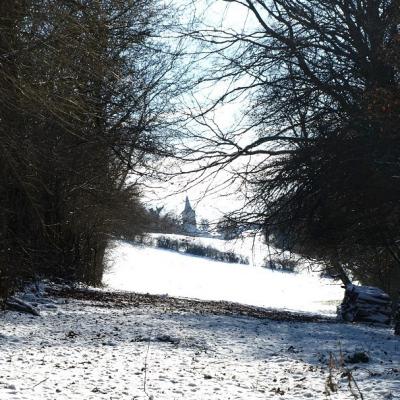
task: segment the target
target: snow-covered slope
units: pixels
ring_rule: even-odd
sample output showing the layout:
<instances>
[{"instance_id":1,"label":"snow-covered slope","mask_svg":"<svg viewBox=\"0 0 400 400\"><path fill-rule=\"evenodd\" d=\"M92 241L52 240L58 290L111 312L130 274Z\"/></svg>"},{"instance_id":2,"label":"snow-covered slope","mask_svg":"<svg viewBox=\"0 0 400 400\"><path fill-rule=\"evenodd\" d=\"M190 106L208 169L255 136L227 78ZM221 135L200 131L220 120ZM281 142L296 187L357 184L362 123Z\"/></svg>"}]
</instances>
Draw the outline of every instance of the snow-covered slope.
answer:
<instances>
[{"instance_id":1,"label":"snow-covered slope","mask_svg":"<svg viewBox=\"0 0 400 400\"><path fill-rule=\"evenodd\" d=\"M322 279L316 274L309 273L305 271L297 274L283 273L251 265L229 264L153 248L136 246L123 242L116 242L109 253L110 265L109 269L105 275L104 282L111 289L134 291L139 293L166 294L173 296L187 297L208 300L223 300L263 307L279 308L307 312L326 314L334 314L337 306L343 297L343 290L339 284L327 279ZM201 239L211 241L213 245L221 245L214 239Z\"/></svg>"}]
</instances>

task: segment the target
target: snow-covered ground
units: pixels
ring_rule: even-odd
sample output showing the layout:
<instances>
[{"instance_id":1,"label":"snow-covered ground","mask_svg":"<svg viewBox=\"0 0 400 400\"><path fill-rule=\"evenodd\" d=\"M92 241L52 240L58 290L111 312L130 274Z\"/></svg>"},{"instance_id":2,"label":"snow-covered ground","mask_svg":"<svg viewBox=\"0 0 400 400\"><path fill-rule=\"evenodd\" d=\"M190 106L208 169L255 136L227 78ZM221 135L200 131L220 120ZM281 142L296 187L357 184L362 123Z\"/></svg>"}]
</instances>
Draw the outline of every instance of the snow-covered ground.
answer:
<instances>
[{"instance_id":1,"label":"snow-covered ground","mask_svg":"<svg viewBox=\"0 0 400 400\"><path fill-rule=\"evenodd\" d=\"M209 300L222 300L269 308L278 308L298 311L334 315L337 306L343 298L343 291L340 284L329 279L321 279L318 274L309 272L305 270L297 274L274 271L251 264L247 265L231 264L181 254L171 251L131 245L131 244L118 241L109 253L110 267L104 278L105 284L111 289L132 291L142 293L160 294ZM196 238L206 244L211 245L223 251L234 249L239 249L242 254L258 259L265 256L256 247L261 245L257 241L253 244L251 237L244 243L228 242L216 239Z\"/></svg>"},{"instance_id":2,"label":"snow-covered ground","mask_svg":"<svg viewBox=\"0 0 400 400\"><path fill-rule=\"evenodd\" d=\"M0 355L0 400L39 400L69 399L80 400L103 399L172 400L176 399L195 400L210 399L214 400L299 399L355 399L348 386L348 368L366 400L400 399L400 341L389 329L331 323L280 322L266 319L205 314L175 310L141 303L119 308L112 304L70 299L66 303L61 299L45 298L42 303L42 317L36 317L12 313L1 314ZM371 360L364 364L348 364L343 368L339 366L341 360L357 351L365 352ZM338 390L329 397L325 393L329 374L328 364L331 353L338 361L332 364L330 386ZM354 394L359 393L352 382Z\"/></svg>"},{"instance_id":3,"label":"snow-covered ground","mask_svg":"<svg viewBox=\"0 0 400 400\"><path fill-rule=\"evenodd\" d=\"M400 399L400 339L388 328L336 323L332 318L321 321L301 315L294 318L281 311L262 312L258 309L224 303L222 307L169 297L176 296L213 300L225 300L265 307L326 314L334 314L336 303L342 298L342 289L331 281L305 271L298 274L276 272L253 265L227 264L167 251L117 242L109 253L110 267L105 277L108 288L98 291L67 291L58 296L25 294L25 299L37 304L41 311L40 317L10 312L0 314L0 400L52 400L57 399L92 400L173 400L177 399L194 400L321 399L345 400L356 399L375 400ZM128 292L120 293L116 290L123 290L168 295L155 297L139 295ZM349 363L358 352L367 363Z\"/></svg>"}]
</instances>

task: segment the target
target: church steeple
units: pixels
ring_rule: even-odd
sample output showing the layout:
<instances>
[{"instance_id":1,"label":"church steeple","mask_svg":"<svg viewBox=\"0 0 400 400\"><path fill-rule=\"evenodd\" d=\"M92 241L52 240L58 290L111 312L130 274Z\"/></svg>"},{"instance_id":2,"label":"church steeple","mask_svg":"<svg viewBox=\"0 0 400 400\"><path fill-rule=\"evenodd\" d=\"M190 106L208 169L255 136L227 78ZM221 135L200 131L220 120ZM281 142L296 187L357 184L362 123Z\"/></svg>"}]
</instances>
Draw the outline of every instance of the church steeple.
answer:
<instances>
[{"instance_id":1,"label":"church steeple","mask_svg":"<svg viewBox=\"0 0 400 400\"><path fill-rule=\"evenodd\" d=\"M184 209L181 215L182 223L185 232L188 233L195 233L197 230L196 218L196 214L190 203L188 196L186 196L185 205Z\"/></svg>"},{"instance_id":2,"label":"church steeple","mask_svg":"<svg viewBox=\"0 0 400 400\"><path fill-rule=\"evenodd\" d=\"M186 196L185 205L184 212L188 212L193 211L193 210L190 203L188 196Z\"/></svg>"}]
</instances>

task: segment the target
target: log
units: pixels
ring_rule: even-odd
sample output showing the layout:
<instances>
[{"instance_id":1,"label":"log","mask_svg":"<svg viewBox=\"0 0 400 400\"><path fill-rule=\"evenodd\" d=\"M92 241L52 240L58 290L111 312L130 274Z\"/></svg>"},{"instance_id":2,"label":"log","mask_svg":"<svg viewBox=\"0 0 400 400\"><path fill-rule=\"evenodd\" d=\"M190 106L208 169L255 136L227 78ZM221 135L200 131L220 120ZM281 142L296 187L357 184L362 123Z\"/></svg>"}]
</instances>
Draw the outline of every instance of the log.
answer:
<instances>
[{"instance_id":1,"label":"log","mask_svg":"<svg viewBox=\"0 0 400 400\"><path fill-rule=\"evenodd\" d=\"M14 297L9 297L5 302L5 307L7 310L21 312L30 314L36 316L40 316L40 311L30 304L18 298Z\"/></svg>"}]
</instances>

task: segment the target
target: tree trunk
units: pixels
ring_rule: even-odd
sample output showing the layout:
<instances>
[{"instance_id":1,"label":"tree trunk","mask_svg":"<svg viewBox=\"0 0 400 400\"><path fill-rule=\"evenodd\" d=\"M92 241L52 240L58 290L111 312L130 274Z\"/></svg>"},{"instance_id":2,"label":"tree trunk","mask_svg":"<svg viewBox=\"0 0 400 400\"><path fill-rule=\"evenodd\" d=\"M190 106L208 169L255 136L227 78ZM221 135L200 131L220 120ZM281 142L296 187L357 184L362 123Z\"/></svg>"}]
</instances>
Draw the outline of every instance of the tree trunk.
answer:
<instances>
[{"instance_id":1,"label":"tree trunk","mask_svg":"<svg viewBox=\"0 0 400 400\"><path fill-rule=\"evenodd\" d=\"M346 287L352 283L343 267L342 266L339 260L339 256L337 251L335 251L335 253L331 258L331 264L335 271L336 272L343 283L345 287Z\"/></svg>"}]
</instances>

